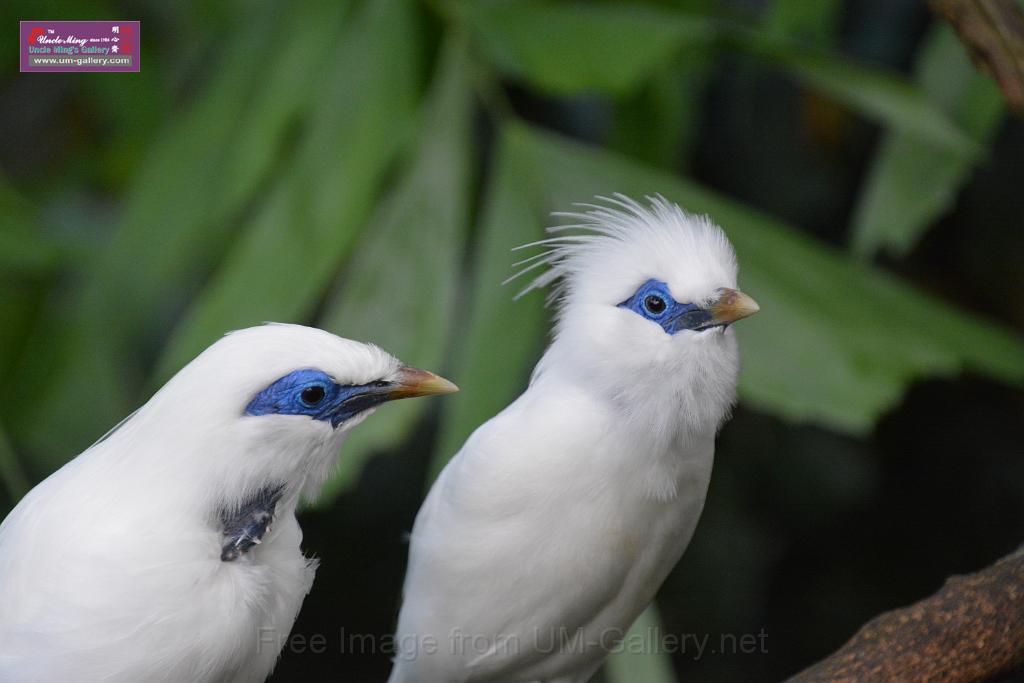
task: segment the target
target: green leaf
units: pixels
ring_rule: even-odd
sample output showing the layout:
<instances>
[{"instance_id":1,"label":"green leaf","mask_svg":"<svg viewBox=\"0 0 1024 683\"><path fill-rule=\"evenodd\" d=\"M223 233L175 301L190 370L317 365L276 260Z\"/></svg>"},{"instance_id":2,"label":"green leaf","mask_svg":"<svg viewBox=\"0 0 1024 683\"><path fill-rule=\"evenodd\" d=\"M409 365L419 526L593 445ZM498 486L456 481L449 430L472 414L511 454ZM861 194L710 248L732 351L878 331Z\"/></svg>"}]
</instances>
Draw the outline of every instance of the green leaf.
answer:
<instances>
[{"instance_id":1,"label":"green leaf","mask_svg":"<svg viewBox=\"0 0 1024 683\"><path fill-rule=\"evenodd\" d=\"M139 334L131 327L154 319L150 305L173 297L215 262L232 237L237 224L234 220L275 168L274 157L288 135L294 118L320 99L320 83L313 68L297 69L296 64L322 63L339 27L342 4L318 0L284 15L271 8L254 14L232 43L209 88L159 140L127 197L120 228L97 270L97 298L121 304L120 293L130 287L138 306L128 311L111 311L113 321L122 323L129 340ZM262 52L266 45L285 46L269 63L269 71L253 68L253 56ZM295 35L309 31L308 40L294 40Z\"/></svg>"},{"instance_id":2,"label":"green leaf","mask_svg":"<svg viewBox=\"0 0 1024 683\"><path fill-rule=\"evenodd\" d=\"M33 321L38 317L40 306L50 288L53 274L69 260L70 250L63 248L39 227L38 212L0 175L0 322L0 414L8 415L8 406L24 404L24 393L17 382L10 379L8 373L26 348L26 340Z\"/></svg>"},{"instance_id":3,"label":"green leaf","mask_svg":"<svg viewBox=\"0 0 1024 683\"><path fill-rule=\"evenodd\" d=\"M663 632L656 605L652 603L638 618L627 633L619 650L612 653L605 662L605 672L609 683L673 683L677 680L674 673L671 658L663 649L661 643L653 640Z\"/></svg>"},{"instance_id":4,"label":"green leaf","mask_svg":"<svg viewBox=\"0 0 1024 683\"><path fill-rule=\"evenodd\" d=\"M669 63L656 69L647 82L616 102L615 114L607 145L612 149L629 155L640 161L667 169L678 168L680 160L688 160L694 144L703 108L704 96L718 52L707 44L691 46L672 58Z\"/></svg>"},{"instance_id":5,"label":"green leaf","mask_svg":"<svg viewBox=\"0 0 1024 683\"><path fill-rule=\"evenodd\" d=\"M414 158L394 192L387 197L370 223L374 228L365 234L346 272L340 293L327 306L319 326L342 336L375 343L410 365L437 371L447 357L460 272L461 256L468 218L468 192L471 186L468 153L470 138L470 92L465 48L455 39L446 46L428 102ZM325 502L354 482L371 453L397 446L432 402L417 398L384 406L381 411L352 431L343 448L338 475L326 488L321 501Z\"/></svg>"},{"instance_id":6,"label":"green leaf","mask_svg":"<svg viewBox=\"0 0 1024 683\"><path fill-rule=\"evenodd\" d=\"M14 502L20 500L30 489L29 480L19 462L4 428L0 424L0 480L7 492L9 498ZM0 520L6 515L0 514Z\"/></svg>"},{"instance_id":7,"label":"green leaf","mask_svg":"<svg viewBox=\"0 0 1024 683\"><path fill-rule=\"evenodd\" d=\"M48 273L58 266L60 259L60 250L54 242L46 238L38 228L35 209L9 185L4 177L0 174L0 273L4 279L11 279L15 276L36 276Z\"/></svg>"},{"instance_id":8,"label":"green leaf","mask_svg":"<svg viewBox=\"0 0 1024 683\"><path fill-rule=\"evenodd\" d=\"M736 326L742 347L741 398L761 409L795 421L810 421L859 435L868 432L879 415L897 402L910 382L928 375L949 375L968 369L1014 383L1024 382L1024 343L1014 335L962 313L916 291L883 272L847 258L756 211L695 184L657 172L594 149L530 129L518 129L512 138L533 161L532 171L547 194L549 209L564 209L575 202L618 191L635 196L659 192L692 212L708 214L725 229L736 247L741 265L741 285L761 304L762 312Z\"/></svg>"},{"instance_id":9,"label":"green leaf","mask_svg":"<svg viewBox=\"0 0 1024 683\"><path fill-rule=\"evenodd\" d=\"M529 0L520 2L467 3L469 19L477 35L477 43L504 72L527 81L537 88L559 94L593 90L615 94L625 93L635 87L659 66L664 65L677 49L684 44L707 43L715 36L711 21L690 15L666 11L638 3L557 3Z\"/></svg>"},{"instance_id":10,"label":"green leaf","mask_svg":"<svg viewBox=\"0 0 1024 683\"><path fill-rule=\"evenodd\" d=\"M864 67L828 53L805 47L791 37L790 31L800 36L812 21L827 29L837 9L833 6L798 7L787 3L771 16L765 28L756 30L685 12L660 9L640 4L557 3L530 0L523 2L492 2L468 4L467 13L479 46L502 71L556 94L568 94L591 90L619 96L632 91L670 61L681 47L710 46L722 35L728 36L733 47L783 66L803 82L876 121L965 154L979 154L978 145L904 78L888 71ZM815 33L813 43L823 43L820 33Z\"/></svg>"},{"instance_id":11,"label":"green leaf","mask_svg":"<svg viewBox=\"0 0 1024 683\"><path fill-rule=\"evenodd\" d=\"M954 202L958 191L980 159L975 155L937 146L916 136L900 131L887 133L876 155L854 212L852 248L860 256L869 256L882 249L895 256L903 255L914 246L920 237ZM988 147L1005 115L1003 99L995 83L975 70L952 30L944 24L936 24L929 33L918 56L915 79L924 92L939 106L949 113L978 144Z\"/></svg>"},{"instance_id":12,"label":"green leaf","mask_svg":"<svg viewBox=\"0 0 1024 683\"><path fill-rule=\"evenodd\" d=\"M327 64L336 54L344 23L341 19L349 3L332 0L307 0L301 3L288 4L278 34L285 37L279 43L283 49L276 51L267 71L262 74L262 86L255 92L249 105L238 113L237 125L239 132L226 152L223 170L225 185L221 190L226 206L235 207L249 200L274 168L282 146L289 144L290 127L309 110L311 116L325 118L323 99L326 92L337 92L339 88L314 65ZM400 52L395 56L402 60L404 53Z\"/></svg>"},{"instance_id":13,"label":"green leaf","mask_svg":"<svg viewBox=\"0 0 1024 683\"><path fill-rule=\"evenodd\" d=\"M711 46L720 35L730 36L733 47L781 65L809 86L825 93L871 119L964 154L979 154L979 146L918 90L897 74L854 64L847 59L801 45L783 32L803 32L813 20L825 27L835 7L794 8L787 4L771 16L765 29L753 30L693 14L634 4L526 2L491 2L470 4L466 12L478 38L478 45L500 69L537 87L560 95L592 90L614 95L629 93L670 61L682 46ZM822 43L820 33L813 42Z\"/></svg>"},{"instance_id":14,"label":"green leaf","mask_svg":"<svg viewBox=\"0 0 1024 683\"><path fill-rule=\"evenodd\" d=\"M224 263L180 324L159 365L158 379L162 381L226 331L269 321L303 322L313 313L334 273L355 242L367 216L380 183L413 119L417 52L412 12L404 0L368 4L363 14L355 18L326 68L333 75L319 100L295 161L255 214Z\"/></svg>"},{"instance_id":15,"label":"green leaf","mask_svg":"<svg viewBox=\"0 0 1024 683\"><path fill-rule=\"evenodd\" d=\"M88 110L82 114L93 121L92 125L101 130L117 130L116 135L88 150L88 155L97 155L89 166L106 188L119 193L130 181L144 160L144 152L159 129L167 111L171 108L172 98L166 86L169 80L165 64L147 49L142 58L146 66L129 78L111 79L100 73L82 74L83 78L75 83Z\"/></svg>"},{"instance_id":16,"label":"green leaf","mask_svg":"<svg viewBox=\"0 0 1024 683\"><path fill-rule=\"evenodd\" d=\"M513 248L544 236L533 202L536 192L531 183L531 169L501 142L488 190L472 262L473 271L467 287L469 302L465 331L457 336L452 377L461 388L459 393L445 399L441 433L428 476L428 485L477 427L500 411L525 389L533 365L538 359L546 315L539 297L513 301L515 288L501 285L512 273Z\"/></svg>"},{"instance_id":17,"label":"green leaf","mask_svg":"<svg viewBox=\"0 0 1024 683\"><path fill-rule=\"evenodd\" d=\"M846 58L815 50L808 50L789 40L779 39L767 33L735 30L732 34L736 46L761 58L771 60L784 67L807 86L816 89L880 124L930 142L934 145L966 155L980 155L981 149L977 143L926 97L922 91L897 74L881 69L862 66Z\"/></svg>"},{"instance_id":18,"label":"green leaf","mask_svg":"<svg viewBox=\"0 0 1024 683\"><path fill-rule=\"evenodd\" d=\"M97 259L80 262L73 295L48 309L27 347L33 351L16 371L20 378L45 388L45 395L11 416L12 435L37 456L31 461L45 473L84 447L135 406L134 389L147 371L139 360L139 348L190 295L230 241L237 217L265 177L274 170L273 159L247 153L250 144L278 148L288 134L292 118L318 98L316 69L282 72L298 63L322 63L322 52L330 46L344 3L321 0L296 5L285 18L272 3L249 15L231 39L204 92L180 114L155 143L127 193L122 214L110 243ZM270 72L254 67L254 56L263 53L268 45L284 46L268 64ZM281 102L279 107L253 108L268 100ZM296 34L312 32L310 40L295 40Z\"/></svg>"},{"instance_id":19,"label":"green leaf","mask_svg":"<svg viewBox=\"0 0 1024 683\"><path fill-rule=\"evenodd\" d=\"M834 37L838 31L844 5L843 0L818 0L811 2L804 0L775 0L768 11L761 29L774 36L797 40L804 44L809 44L819 47L830 47L834 42Z\"/></svg>"}]
</instances>

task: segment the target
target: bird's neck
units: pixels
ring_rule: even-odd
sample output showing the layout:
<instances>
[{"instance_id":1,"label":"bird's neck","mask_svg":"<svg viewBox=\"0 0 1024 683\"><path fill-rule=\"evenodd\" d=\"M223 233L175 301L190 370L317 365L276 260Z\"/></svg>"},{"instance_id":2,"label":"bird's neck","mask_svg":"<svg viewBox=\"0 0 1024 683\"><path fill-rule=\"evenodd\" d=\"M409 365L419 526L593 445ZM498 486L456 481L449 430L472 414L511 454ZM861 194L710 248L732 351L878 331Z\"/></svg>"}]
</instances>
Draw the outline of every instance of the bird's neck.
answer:
<instances>
[{"instance_id":1,"label":"bird's neck","mask_svg":"<svg viewBox=\"0 0 1024 683\"><path fill-rule=\"evenodd\" d=\"M596 362L580 363L572 348L555 340L535 368L530 386L573 387L605 405L623 431L631 431L649 438L656 438L665 443L713 437L731 404L731 399L722 400L714 391L704 386L700 378L662 372L655 368L641 368L631 373L624 373Z\"/></svg>"},{"instance_id":2,"label":"bird's neck","mask_svg":"<svg viewBox=\"0 0 1024 683\"><path fill-rule=\"evenodd\" d=\"M695 491L702 495L710 472L714 439L714 429L693 429L672 413L624 403L620 396L597 392L585 381L572 373L566 374L554 369L536 376L525 398L530 402L537 401L538 409L545 413L557 412L564 432L578 435L564 445L566 449L560 458L574 471L573 484L586 491L605 490L608 482L618 482L616 488L624 495L665 502Z\"/></svg>"}]
</instances>

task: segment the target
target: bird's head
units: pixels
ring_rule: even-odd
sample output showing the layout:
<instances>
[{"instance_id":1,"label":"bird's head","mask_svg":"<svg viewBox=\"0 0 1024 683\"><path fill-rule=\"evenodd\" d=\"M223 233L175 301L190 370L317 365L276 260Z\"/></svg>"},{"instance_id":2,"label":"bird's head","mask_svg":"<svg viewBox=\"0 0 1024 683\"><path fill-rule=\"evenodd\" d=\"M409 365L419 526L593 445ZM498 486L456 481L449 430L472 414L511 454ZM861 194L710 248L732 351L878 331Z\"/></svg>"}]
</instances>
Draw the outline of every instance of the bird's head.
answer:
<instances>
[{"instance_id":1,"label":"bird's head","mask_svg":"<svg viewBox=\"0 0 1024 683\"><path fill-rule=\"evenodd\" d=\"M550 299L558 308L555 340L538 369L538 378L549 372L567 374L620 405L628 415L657 430L680 424L699 431L718 428L734 402L739 363L738 352L731 324L758 311L755 301L737 289L737 266L734 250L722 230L705 217L689 214L659 196L650 198L647 206L618 195L577 213L563 214L571 223L550 229L556 236L534 244L546 246L548 251L520 263L528 270L549 266L523 292L555 283Z\"/></svg>"},{"instance_id":2,"label":"bird's head","mask_svg":"<svg viewBox=\"0 0 1024 683\"><path fill-rule=\"evenodd\" d=\"M297 325L270 324L232 332L216 342L180 371L134 418L132 431L143 429L182 451L202 453L209 476L221 480L251 475L253 486L265 480L301 482L308 490L317 488L330 471L346 433L384 403L398 399L449 393L458 390L452 383L432 373L409 367L377 346L344 339L321 330Z\"/></svg>"}]
</instances>

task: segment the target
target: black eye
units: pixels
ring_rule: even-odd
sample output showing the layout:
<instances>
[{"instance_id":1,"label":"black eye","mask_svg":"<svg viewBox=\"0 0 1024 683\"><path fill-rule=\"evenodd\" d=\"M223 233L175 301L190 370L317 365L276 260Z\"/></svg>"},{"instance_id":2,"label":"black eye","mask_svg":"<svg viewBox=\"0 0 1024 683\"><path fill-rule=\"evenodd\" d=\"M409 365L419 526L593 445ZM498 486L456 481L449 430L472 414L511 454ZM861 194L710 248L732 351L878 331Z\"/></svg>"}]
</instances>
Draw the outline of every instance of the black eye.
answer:
<instances>
[{"instance_id":1,"label":"black eye","mask_svg":"<svg viewBox=\"0 0 1024 683\"><path fill-rule=\"evenodd\" d=\"M653 315L659 315L666 310L666 302L662 297L654 294L644 297L644 308Z\"/></svg>"},{"instance_id":2,"label":"black eye","mask_svg":"<svg viewBox=\"0 0 1024 683\"><path fill-rule=\"evenodd\" d=\"M308 406L314 406L323 400L325 396L325 391L323 387L318 385L313 385L303 389L300 395L300 400Z\"/></svg>"}]
</instances>

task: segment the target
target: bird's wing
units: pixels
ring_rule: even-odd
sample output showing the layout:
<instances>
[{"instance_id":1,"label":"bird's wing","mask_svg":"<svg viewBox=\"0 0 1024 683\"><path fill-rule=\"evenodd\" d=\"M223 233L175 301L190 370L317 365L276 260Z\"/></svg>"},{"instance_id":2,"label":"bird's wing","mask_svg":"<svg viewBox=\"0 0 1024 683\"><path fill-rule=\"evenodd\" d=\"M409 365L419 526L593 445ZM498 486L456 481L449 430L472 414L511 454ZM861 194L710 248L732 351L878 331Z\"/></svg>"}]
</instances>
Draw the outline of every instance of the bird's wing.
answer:
<instances>
[{"instance_id":1,"label":"bird's wing","mask_svg":"<svg viewBox=\"0 0 1024 683\"><path fill-rule=\"evenodd\" d=\"M258 630L252 618L265 612L281 617L272 633L287 633L312 579L312 570L297 549L301 534L291 514L275 523L277 539L288 533L288 547L263 547L281 557L273 568L220 560L221 533L213 522L183 509L158 486L114 480L118 473L107 464L82 455L31 491L0 526L0 681L90 680L137 681L223 680L224 671L238 672L250 664L266 673L272 665L278 650L263 643L261 659L246 656ZM238 530L255 532L251 519Z\"/></svg>"},{"instance_id":2,"label":"bird's wing","mask_svg":"<svg viewBox=\"0 0 1024 683\"><path fill-rule=\"evenodd\" d=\"M607 504L599 477L591 478L584 472L588 458L599 458L605 431L605 412L583 393L534 386L502 413L478 429L439 477L418 515L411 538L410 559L398 632L412 647L419 647L427 636L441 643L438 654L397 662L394 681L443 680L472 673L470 680L487 680L531 666L543 658L552 638L559 641L587 623L611 599L628 566L628 559L607 551L603 537ZM576 537L580 533L598 535L587 540Z\"/></svg>"}]
</instances>

